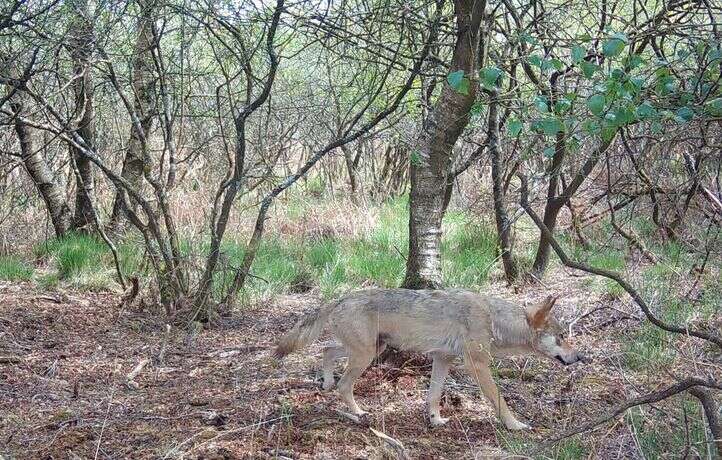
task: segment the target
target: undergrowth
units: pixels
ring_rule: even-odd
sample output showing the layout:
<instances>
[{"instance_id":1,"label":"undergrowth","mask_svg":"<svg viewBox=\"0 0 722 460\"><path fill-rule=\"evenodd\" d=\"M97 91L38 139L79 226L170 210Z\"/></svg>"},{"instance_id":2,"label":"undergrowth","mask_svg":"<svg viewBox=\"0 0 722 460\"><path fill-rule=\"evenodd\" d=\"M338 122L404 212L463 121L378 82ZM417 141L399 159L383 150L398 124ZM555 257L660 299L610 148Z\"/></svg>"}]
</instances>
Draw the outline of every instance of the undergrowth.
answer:
<instances>
[{"instance_id":1,"label":"undergrowth","mask_svg":"<svg viewBox=\"0 0 722 460\"><path fill-rule=\"evenodd\" d=\"M16 257L12 256L0 256L0 280L7 281L25 281L30 280L33 274L33 268L23 261Z\"/></svg>"}]
</instances>

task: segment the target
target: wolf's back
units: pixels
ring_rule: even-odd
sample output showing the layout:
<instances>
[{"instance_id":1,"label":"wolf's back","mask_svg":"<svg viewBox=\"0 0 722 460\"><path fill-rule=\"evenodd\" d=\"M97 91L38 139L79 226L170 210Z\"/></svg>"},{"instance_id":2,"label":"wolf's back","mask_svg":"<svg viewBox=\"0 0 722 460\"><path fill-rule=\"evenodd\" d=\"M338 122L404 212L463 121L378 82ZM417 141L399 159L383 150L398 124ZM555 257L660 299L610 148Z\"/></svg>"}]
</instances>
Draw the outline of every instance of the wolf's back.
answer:
<instances>
[{"instance_id":1,"label":"wolf's back","mask_svg":"<svg viewBox=\"0 0 722 460\"><path fill-rule=\"evenodd\" d=\"M281 338L275 350L274 355L278 358L282 358L287 355L308 345L317 339L321 333L325 324L338 302L333 302L317 309L305 315L294 325L292 329Z\"/></svg>"}]
</instances>

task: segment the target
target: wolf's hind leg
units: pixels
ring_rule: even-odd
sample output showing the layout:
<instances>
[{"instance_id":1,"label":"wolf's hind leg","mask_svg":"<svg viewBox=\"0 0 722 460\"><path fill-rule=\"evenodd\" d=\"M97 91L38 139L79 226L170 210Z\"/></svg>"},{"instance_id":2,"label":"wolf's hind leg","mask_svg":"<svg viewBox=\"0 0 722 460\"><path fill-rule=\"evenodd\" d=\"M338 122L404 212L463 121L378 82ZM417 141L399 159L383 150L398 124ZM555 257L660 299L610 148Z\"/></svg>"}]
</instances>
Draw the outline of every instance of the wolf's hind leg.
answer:
<instances>
[{"instance_id":1,"label":"wolf's hind leg","mask_svg":"<svg viewBox=\"0 0 722 460\"><path fill-rule=\"evenodd\" d=\"M509 430L518 430L529 429L529 426L517 420L513 413L509 409L503 397L500 393L493 379L489 366L489 358L485 356L482 352L471 352L467 349L464 356L466 370L478 384L481 388L485 396L490 402L494 408L497 415Z\"/></svg>"},{"instance_id":2,"label":"wolf's hind leg","mask_svg":"<svg viewBox=\"0 0 722 460\"><path fill-rule=\"evenodd\" d=\"M327 391L333 389L335 382L333 373L336 360L344 357L347 355L344 347L340 345L332 345L325 348L323 354L323 383L322 388Z\"/></svg>"},{"instance_id":3,"label":"wolf's hind leg","mask_svg":"<svg viewBox=\"0 0 722 460\"><path fill-rule=\"evenodd\" d=\"M353 389L355 382L372 361L375 356L375 349L369 348L372 352L349 350L349 354L348 365L343 375L339 380L337 388L340 396L354 415L361 416L367 414L356 404L353 394Z\"/></svg>"},{"instance_id":4,"label":"wolf's hind leg","mask_svg":"<svg viewBox=\"0 0 722 460\"><path fill-rule=\"evenodd\" d=\"M444 381L448 374L454 357L438 353L434 353L430 385L427 397L427 402L431 426L440 426L448 422L448 418L442 418L440 412L440 401L443 389Z\"/></svg>"}]
</instances>

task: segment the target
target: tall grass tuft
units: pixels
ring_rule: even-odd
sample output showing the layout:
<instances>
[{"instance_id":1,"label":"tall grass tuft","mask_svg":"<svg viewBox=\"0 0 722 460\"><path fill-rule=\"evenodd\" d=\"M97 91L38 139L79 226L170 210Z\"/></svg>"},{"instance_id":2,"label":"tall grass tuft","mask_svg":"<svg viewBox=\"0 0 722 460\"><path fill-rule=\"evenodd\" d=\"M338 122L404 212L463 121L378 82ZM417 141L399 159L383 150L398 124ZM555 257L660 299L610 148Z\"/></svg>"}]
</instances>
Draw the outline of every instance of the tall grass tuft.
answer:
<instances>
[{"instance_id":1,"label":"tall grass tuft","mask_svg":"<svg viewBox=\"0 0 722 460\"><path fill-rule=\"evenodd\" d=\"M99 239L92 235L72 233L64 237L46 242L42 244L37 248L36 253L41 257L48 256L53 259L57 267L61 279L69 279L84 273L100 270L103 264L103 256L108 250L104 243Z\"/></svg>"},{"instance_id":2,"label":"tall grass tuft","mask_svg":"<svg viewBox=\"0 0 722 460\"><path fill-rule=\"evenodd\" d=\"M7 281L26 281L32 278L33 272L33 268L24 262L17 258L12 256L0 256L0 280Z\"/></svg>"}]
</instances>

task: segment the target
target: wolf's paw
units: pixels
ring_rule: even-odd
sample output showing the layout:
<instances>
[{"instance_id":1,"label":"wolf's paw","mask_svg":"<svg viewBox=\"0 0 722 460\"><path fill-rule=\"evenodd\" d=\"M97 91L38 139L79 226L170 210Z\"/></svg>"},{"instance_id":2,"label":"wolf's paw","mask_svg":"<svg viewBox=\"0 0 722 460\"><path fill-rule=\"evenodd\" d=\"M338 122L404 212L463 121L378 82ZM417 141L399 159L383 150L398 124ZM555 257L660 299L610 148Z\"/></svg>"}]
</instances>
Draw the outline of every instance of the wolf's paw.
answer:
<instances>
[{"instance_id":1,"label":"wolf's paw","mask_svg":"<svg viewBox=\"0 0 722 460\"><path fill-rule=\"evenodd\" d=\"M504 423L507 429L512 431L527 430L531 429L531 427L530 426L515 419L508 421Z\"/></svg>"},{"instance_id":2,"label":"wolf's paw","mask_svg":"<svg viewBox=\"0 0 722 460\"><path fill-rule=\"evenodd\" d=\"M430 419L430 423L432 427L439 427L445 425L449 420L449 418L444 418L440 416L436 417L431 416Z\"/></svg>"}]
</instances>

